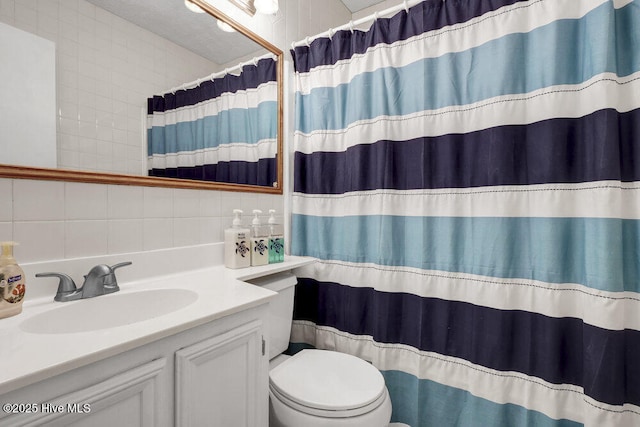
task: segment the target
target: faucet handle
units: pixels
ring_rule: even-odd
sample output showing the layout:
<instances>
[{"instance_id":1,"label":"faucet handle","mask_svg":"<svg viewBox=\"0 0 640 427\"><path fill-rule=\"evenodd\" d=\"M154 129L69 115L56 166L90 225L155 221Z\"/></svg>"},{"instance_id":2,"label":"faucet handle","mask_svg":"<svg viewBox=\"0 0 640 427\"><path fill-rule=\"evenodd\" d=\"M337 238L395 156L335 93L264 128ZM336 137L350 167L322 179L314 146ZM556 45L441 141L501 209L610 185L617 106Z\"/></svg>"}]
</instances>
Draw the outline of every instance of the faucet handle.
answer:
<instances>
[{"instance_id":1,"label":"faucet handle","mask_svg":"<svg viewBox=\"0 0 640 427\"><path fill-rule=\"evenodd\" d=\"M67 299L70 295L77 291L76 285L72 278L68 275L63 273L49 272L42 273L37 273L34 277L55 277L59 278L59 282L57 291L54 300L58 301L62 301Z\"/></svg>"},{"instance_id":2,"label":"faucet handle","mask_svg":"<svg viewBox=\"0 0 640 427\"><path fill-rule=\"evenodd\" d=\"M132 265L132 262L130 261L126 262L124 262L116 264L112 266L111 267L112 272L116 269L122 267L130 265Z\"/></svg>"}]
</instances>

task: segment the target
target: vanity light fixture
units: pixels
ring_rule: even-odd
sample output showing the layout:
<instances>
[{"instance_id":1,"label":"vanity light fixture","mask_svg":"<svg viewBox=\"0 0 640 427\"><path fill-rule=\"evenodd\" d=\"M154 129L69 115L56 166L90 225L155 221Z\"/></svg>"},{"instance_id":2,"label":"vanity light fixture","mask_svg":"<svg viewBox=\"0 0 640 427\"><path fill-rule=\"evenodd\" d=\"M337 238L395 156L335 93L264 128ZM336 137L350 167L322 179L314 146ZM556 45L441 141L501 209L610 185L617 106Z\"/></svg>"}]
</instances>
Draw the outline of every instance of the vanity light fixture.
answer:
<instances>
[{"instance_id":1,"label":"vanity light fixture","mask_svg":"<svg viewBox=\"0 0 640 427\"><path fill-rule=\"evenodd\" d=\"M205 11L197 5L193 3L189 0L184 0L184 3L187 8L191 11L197 13L204 13Z\"/></svg>"},{"instance_id":2,"label":"vanity light fixture","mask_svg":"<svg viewBox=\"0 0 640 427\"><path fill-rule=\"evenodd\" d=\"M252 17L255 15L256 11L253 0L228 0L229 2L233 4L237 7L242 10L250 16Z\"/></svg>"},{"instance_id":3,"label":"vanity light fixture","mask_svg":"<svg viewBox=\"0 0 640 427\"><path fill-rule=\"evenodd\" d=\"M273 15L277 13L279 8L278 0L254 0L254 5L257 11L262 14Z\"/></svg>"},{"instance_id":4,"label":"vanity light fixture","mask_svg":"<svg viewBox=\"0 0 640 427\"><path fill-rule=\"evenodd\" d=\"M248 15L253 17L257 11L262 14L272 15L277 13L279 9L279 4L278 0L227 0L240 9L247 13Z\"/></svg>"}]
</instances>

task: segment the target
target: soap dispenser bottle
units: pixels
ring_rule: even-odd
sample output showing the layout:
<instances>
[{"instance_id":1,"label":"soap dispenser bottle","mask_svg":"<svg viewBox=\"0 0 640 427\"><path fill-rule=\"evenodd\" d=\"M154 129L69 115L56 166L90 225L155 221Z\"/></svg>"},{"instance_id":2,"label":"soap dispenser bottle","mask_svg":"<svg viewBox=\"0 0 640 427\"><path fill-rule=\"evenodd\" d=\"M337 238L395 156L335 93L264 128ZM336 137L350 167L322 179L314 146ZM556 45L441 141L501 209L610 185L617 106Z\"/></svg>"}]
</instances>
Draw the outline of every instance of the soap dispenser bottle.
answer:
<instances>
[{"instance_id":1,"label":"soap dispenser bottle","mask_svg":"<svg viewBox=\"0 0 640 427\"><path fill-rule=\"evenodd\" d=\"M258 215L262 214L262 210L255 209L253 212L254 216L251 227L251 266L257 266L269 264L268 238L267 233L263 232L263 227L260 222L260 219Z\"/></svg>"},{"instance_id":2,"label":"soap dispenser bottle","mask_svg":"<svg viewBox=\"0 0 640 427\"><path fill-rule=\"evenodd\" d=\"M269 210L270 216L268 221L269 233L269 263L276 263L284 261L284 238L282 225L277 223L274 215L276 211L272 209Z\"/></svg>"},{"instance_id":3,"label":"soap dispenser bottle","mask_svg":"<svg viewBox=\"0 0 640 427\"><path fill-rule=\"evenodd\" d=\"M3 318L19 314L22 310L22 305L25 292L25 277L24 272L18 264L13 256L13 248L16 242L0 242L1 249L0 262L0 318Z\"/></svg>"},{"instance_id":4,"label":"soap dispenser bottle","mask_svg":"<svg viewBox=\"0 0 640 427\"><path fill-rule=\"evenodd\" d=\"M234 217L232 227L225 230L225 266L234 269L249 267L251 263L250 242L250 230L242 227L241 215L243 211L239 209L233 210Z\"/></svg>"}]
</instances>

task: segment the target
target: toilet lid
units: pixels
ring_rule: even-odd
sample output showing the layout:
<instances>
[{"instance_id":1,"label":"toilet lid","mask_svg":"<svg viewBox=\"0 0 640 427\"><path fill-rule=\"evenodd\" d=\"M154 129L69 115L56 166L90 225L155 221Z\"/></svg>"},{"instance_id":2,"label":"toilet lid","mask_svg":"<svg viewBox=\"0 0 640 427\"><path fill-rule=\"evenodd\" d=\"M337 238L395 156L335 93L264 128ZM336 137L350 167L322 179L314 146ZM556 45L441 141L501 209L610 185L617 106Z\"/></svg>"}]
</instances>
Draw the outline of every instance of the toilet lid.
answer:
<instances>
[{"instance_id":1,"label":"toilet lid","mask_svg":"<svg viewBox=\"0 0 640 427\"><path fill-rule=\"evenodd\" d=\"M270 384L273 389L286 398L306 408L330 411L346 411L365 407L380 399L385 393L385 386L384 379L379 371L373 366L367 362L354 356L338 352L318 350L303 350L276 367L270 373Z\"/></svg>"}]
</instances>

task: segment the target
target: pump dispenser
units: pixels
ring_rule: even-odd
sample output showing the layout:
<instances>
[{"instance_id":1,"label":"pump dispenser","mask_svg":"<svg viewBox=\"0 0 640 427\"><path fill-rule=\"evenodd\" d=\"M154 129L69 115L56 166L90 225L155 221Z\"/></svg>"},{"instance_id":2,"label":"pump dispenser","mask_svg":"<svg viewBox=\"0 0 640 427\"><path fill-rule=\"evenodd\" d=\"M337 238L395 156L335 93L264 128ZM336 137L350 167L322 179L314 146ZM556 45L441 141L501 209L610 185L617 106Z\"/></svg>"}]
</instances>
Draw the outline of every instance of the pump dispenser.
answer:
<instances>
[{"instance_id":1,"label":"pump dispenser","mask_svg":"<svg viewBox=\"0 0 640 427\"><path fill-rule=\"evenodd\" d=\"M251 232L251 265L254 266L265 265L269 263L268 238L268 233L264 230L259 217L262 212L261 210L255 209L253 211L254 217L252 221Z\"/></svg>"},{"instance_id":2,"label":"pump dispenser","mask_svg":"<svg viewBox=\"0 0 640 427\"><path fill-rule=\"evenodd\" d=\"M242 226L241 214L244 212L238 208L233 210L234 217L231 228L225 229L225 266L233 269L249 267L251 263L250 242L250 230Z\"/></svg>"},{"instance_id":3,"label":"pump dispenser","mask_svg":"<svg viewBox=\"0 0 640 427\"><path fill-rule=\"evenodd\" d=\"M269 212L270 216L268 220L269 236L269 263L276 263L284 261L284 241L283 228L281 224L278 224L275 218L275 210L271 209Z\"/></svg>"},{"instance_id":4,"label":"pump dispenser","mask_svg":"<svg viewBox=\"0 0 640 427\"><path fill-rule=\"evenodd\" d=\"M0 242L1 249L0 262L0 318L3 318L19 314L22 310L22 305L25 292L25 277L24 272L18 264L13 256L13 249L16 242Z\"/></svg>"}]
</instances>

